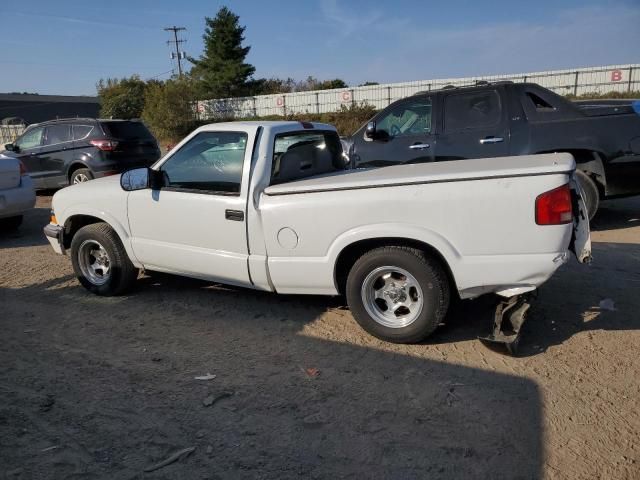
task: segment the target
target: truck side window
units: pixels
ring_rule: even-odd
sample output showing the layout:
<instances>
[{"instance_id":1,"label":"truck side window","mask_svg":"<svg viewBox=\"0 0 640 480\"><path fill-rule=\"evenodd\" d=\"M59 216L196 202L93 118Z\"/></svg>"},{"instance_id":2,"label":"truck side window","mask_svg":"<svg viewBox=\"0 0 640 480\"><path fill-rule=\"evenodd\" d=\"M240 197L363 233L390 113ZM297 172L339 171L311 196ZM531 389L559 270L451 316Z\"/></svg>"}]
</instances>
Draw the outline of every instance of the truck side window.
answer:
<instances>
[{"instance_id":1,"label":"truck side window","mask_svg":"<svg viewBox=\"0 0 640 480\"><path fill-rule=\"evenodd\" d=\"M390 137L397 137L411 135L427 134L431 132L431 126L432 106L431 99L427 98L416 98L399 104L376 119L376 128L378 132L385 132Z\"/></svg>"},{"instance_id":2,"label":"truck side window","mask_svg":"<svg viewBox=\"0 0 640 480\"><path fill-rule=\"evenodd\" d=\"M444 130L449 132L491 126L498 124L501 118L501 111L500 98L498 92L494 90L489 91L458 93L449 94L446 98L444 105Z\"/></svg>"},{"instance_id":3,"label":"truck side window","mask_svg":"<svg viewBox=\"0 0 640 480\"><path fill-rule=\"evenodd\" d=\"M336 132L312 131L314 132L301 131L283 134L275 136L272 166L271 184L283 183L301 179L345 169L349 158L343 154L342 144Z\"/></svg>"},{"instance_id":4,"label":"truck side window","mask_svg":"<svg viewBox=\"0 0 640 480\"><path fill-rule=\"evenodd\" d=\"M527 97L533 104L537 112L551 112L557 110L550 103L543 99L539 96L532 92L526 92Z\"/></svg>"},{"instance_id":5,"label":"truck side window","mask_svg":"<svg viewBox=\"0 0 640 480\"><path fill-rule=\"evenodd\" d=\"M247 134L240 132L201 132L193 137L165 162L161 168L165 175L165 186L170 189L223 194L240 194L242 174L247 138Z\"/></svg>"}]
</instances>

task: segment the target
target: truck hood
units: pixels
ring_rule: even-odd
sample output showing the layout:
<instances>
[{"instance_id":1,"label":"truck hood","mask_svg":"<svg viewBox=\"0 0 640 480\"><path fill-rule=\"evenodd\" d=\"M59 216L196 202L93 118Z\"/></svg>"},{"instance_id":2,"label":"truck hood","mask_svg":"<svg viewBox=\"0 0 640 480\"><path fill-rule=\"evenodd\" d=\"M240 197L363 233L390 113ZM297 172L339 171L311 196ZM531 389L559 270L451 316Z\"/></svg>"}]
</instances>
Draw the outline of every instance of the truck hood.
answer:
<instances>
[{"instance_id":1,"label":"truck hood","mask_svg":"<svg viewBox=\"0 0 640 480\"><path fill-rule=\"evenodd\" d=\"M573 156L567 153L553 153L549 154L477 159L390 166L364 170L350 170L272 186L265 190L266 195L278 195L313 192L354 189L426 183L432 183L475 180L489 178L498 178L565 173L571 172L576 168Z\"/></svg>"}]
</instances>

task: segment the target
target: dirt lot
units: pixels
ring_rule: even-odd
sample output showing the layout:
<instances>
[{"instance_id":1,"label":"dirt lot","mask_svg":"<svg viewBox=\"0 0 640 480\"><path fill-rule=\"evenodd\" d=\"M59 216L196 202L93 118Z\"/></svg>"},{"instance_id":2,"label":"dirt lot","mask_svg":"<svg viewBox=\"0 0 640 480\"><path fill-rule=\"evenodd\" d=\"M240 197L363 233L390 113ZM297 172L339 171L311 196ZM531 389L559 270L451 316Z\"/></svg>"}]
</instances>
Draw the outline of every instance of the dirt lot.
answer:
<instances>
[{"instance_id":1,"label":"dirt lot","mask_svg":"<svg viewBox=\"0 0 640 480\"><path fill-rule=\"evenodd\" d=\"M519 359L488 350L475 339L487 320L487 301L465 302L426 344L407 346L385 344L361 332L340 299L271 295L156 274L140 278L136 293L120 298L100 298L87 293L75 280L68 258L55 255L40 232L48 217L49 197L40 197L19 233L0 234L0 473L8 478L202 479L209 478L329 478L640 479L638 344L640 335L640 198L605 205L593 227L595 263L590 267L568 264L543 287L527 322ZM192 454L148 474L143 470L188 447L196 447ZM598 307L604 299L613 299L615 311ZM217 376L209 381L193 379L208 372Z\"/></svg>"}]
</instances>

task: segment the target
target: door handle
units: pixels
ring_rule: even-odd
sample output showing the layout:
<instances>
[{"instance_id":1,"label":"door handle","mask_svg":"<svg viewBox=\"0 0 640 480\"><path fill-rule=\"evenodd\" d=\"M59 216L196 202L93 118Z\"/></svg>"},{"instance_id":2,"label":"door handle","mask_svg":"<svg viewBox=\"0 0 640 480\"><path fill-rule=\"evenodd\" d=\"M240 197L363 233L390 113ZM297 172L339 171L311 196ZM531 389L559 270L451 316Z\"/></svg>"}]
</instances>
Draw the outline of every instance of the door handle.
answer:
<instances>
[{"instance_id":1,"label":"door handle","mask_svg":"<svg viewBox=\"0 0 640 480\"><path fill-rule=\"evenodd\" d=\"M235 221L244 221L244 212L240 210L231 210L227 209L226 211L225 209L225 219Z\"/></svg>"},{"instance_id":2,"label":"door handle","mask_svg":"<svg viewBox=\"0 0 640 480\"><path fill-rule=\"evenodd\" d=\"M430 147L430 145L426 143L417 143L412 145L411 146L410 144L409 149L421 150L426 149Z\"/></svg>"},{"instance_id":3,"label":"door handle","mask_svg":"<svg viewBox=\"0 0 640 480\"><path fill-rule=\"evenodd\" d=\"M501 137L487 137L479 140L480 144L491 144L500 143L504 141L505 140Z\"/></svg>"}]
</instances>

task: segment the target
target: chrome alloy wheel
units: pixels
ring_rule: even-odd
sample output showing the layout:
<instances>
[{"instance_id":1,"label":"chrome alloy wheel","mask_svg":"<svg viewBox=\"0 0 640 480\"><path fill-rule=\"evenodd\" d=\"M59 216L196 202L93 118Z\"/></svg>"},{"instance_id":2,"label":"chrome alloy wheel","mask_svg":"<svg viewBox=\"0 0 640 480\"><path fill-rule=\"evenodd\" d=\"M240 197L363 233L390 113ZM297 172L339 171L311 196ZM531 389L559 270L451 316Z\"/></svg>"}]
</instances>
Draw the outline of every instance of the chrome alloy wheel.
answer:
<instances>
[{"instance_id":1,"label":"chrome alloy wheel","mask_svg":"<svg viewBox=\"0 0 640 480\"><path fill-rule=\"evenodd\" d=\"M76 175L75 175L73 179L73 184L77 184L86 182L90 180L88 176L85 174L81 173Z\"/></svg>"},{"instance_id":2,"label":"chrome alloy wheel","mask_svg":"<svg viewBox=\"0 0 640 480\"><path fill-rule=\"evenodd\" d=\"M109 280L111 273L111 262L107 252L103 246L98 242L94 240L85 240L78 249L78 263L84 277L88 279L91 283L98 286L104 284Z\"/></svg>"},{"instance_id":3,"label":"chrome alloy wheel","mask_svg":"<svg viewBox=\"0 0 640 480\"><path fill-rule=\"evenodd\" d=\"M378 323L386 327L395 328L405 327L413 323L422 311L424 303L423 293L417 280L407 271L401 268L393 266L382 266L370 272L364 280L361 290L362 302L368 314Z\"/></svg>"}]
</instances>

